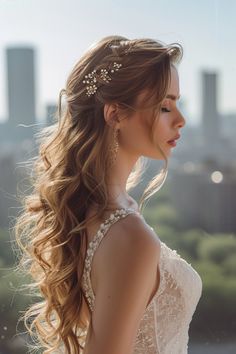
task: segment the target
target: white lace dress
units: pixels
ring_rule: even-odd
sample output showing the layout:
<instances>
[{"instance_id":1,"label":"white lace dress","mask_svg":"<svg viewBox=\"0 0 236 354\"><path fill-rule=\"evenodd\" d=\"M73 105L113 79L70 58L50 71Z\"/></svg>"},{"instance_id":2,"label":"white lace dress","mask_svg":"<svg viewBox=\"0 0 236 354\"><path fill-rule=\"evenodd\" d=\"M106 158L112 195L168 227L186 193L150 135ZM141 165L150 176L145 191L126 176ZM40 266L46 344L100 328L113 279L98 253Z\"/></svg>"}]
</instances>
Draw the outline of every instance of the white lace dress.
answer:
<instances>
[{"instance_id":1,"label":"white lace dress","mask_svg":"<svg viewBox=\"0 0 236 354\"><path fill-rule=\"evenodd\" d=\"M159 288L146 308L140 323L138 331L136 336L133 354L186 354L188 351L188 335L189 327L192 317L202 293L202 281L198 273L193 269L191 265L178 255L176 251L169 248L165 243L161 241L161 248L159 268L160 268L160 283ZM133 209L127 208L118 209L113 213L101 225L95 236L88 246L85 261L85 266L82 278L82 288L90 307L93 313L95 296L91 284L91 266L93 255L110 226L120 219L131 213L138 213Z\"/></svg>"}]
</instances>

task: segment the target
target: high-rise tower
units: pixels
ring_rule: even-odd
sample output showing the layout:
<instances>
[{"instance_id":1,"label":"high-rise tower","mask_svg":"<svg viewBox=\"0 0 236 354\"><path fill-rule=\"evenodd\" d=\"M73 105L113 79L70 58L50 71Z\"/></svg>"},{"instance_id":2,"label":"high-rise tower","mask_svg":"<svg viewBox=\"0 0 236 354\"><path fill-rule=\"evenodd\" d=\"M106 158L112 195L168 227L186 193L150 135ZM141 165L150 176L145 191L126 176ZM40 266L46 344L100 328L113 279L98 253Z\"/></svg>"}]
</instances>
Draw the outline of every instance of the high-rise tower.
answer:
<instances>
[{"instance_id":1,"label":"high-rise tower","mask_svg":"<svg viewBox=\"0 0 236 354\"><path fill-rule=\"evenodd\" d=\"M15 127L19 124L24 124L29 125L35 123L35 82L34 59L34 48L17 47L7 48L7 73L8 95L8 102L9 122L11 127Z\"/></svg>"},{"instance_id":2,"label":"high-rise tower","mask_svg":"<svg viewBox=\"0 0 236 354\"><path fill-rule=\"evenodd\" d=\"M216 72L209 72L203 71L202 74L202 120L203 136L206 144L214 144L220 141L220 117L218 111L218 95L217 89L218 77Z\"/></svg>"}]
</instances>

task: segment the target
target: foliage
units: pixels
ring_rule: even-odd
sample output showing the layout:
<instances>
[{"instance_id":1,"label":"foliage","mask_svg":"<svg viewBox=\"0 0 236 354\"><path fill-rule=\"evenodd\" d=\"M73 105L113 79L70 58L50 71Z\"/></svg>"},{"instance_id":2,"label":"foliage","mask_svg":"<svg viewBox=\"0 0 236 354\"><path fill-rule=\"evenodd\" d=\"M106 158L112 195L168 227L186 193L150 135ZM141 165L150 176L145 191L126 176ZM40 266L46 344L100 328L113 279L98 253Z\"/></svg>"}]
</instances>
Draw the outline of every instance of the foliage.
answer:
<instances>
[{"instance_id":1,"label":"foliage","mask_svg":"<svg viewBox=\"0 0 236 354\"><path fill-rule=\"evenodd\" d=\"M228 234L220 233L210 234L201 229L184 230L178 221L178 214L167 197L162 203L158 204L158 196L151 204L145 208L144 215L145 219L149 225L153 227L159 238L171 248L176 250L182 257L186 259L201 276L203 284L203 289L201 298L199 302L190 327L191 336L214 340L214 336L222 337L222 339L229 339L235 335L236 313L236 234Z\"/></svg>"},{"instance_id":2,"label":"foliage","mask_svg":"<svg viewBox=\"0 0 236 354\"><path fill-rule=\"evenodd\" d=\"M0 336L1 340L0 345L1 352L13 354L15 353L20 354L25 352L21 336L15 335L18 331L22 333L24 329L22 325L19 321L22 311L30 304L30 299L20 290L22 284L26 283L26 279L18 273L16 273L15 257L14 253L15 253L12 241L10 240L10 236L7 230L0 230L0 276L1 280L0 295Z\"/></svg>"},{"instance_id":3,"label":"foliage","mask_svg":"<svg viewBox=\"0 0 236 354\"><path fill-rule=\"evenodd\" d=\"M199 258L204 259L208 259L217 264L221 264L229 258L227 257L231 257L236 254L236 237L232 235L223 235L215 234L217 235L212 235L203 240L200 244L198 250L199 254Z\"/></svg>"}]
</instances>

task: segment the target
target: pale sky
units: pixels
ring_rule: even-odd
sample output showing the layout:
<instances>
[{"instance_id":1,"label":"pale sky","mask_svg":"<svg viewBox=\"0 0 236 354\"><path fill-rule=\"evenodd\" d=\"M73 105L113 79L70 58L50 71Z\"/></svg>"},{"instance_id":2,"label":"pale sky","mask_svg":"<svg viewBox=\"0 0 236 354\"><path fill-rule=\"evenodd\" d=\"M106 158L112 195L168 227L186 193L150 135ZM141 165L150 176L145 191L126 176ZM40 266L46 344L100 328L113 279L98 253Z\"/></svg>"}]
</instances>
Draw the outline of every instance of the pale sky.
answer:
<instances>
[{"instance_id":1,"label":"pale sky","mask_svg":"<svg viewBox=\"0 0 236 354\"><path fill-rule=\"evenodd\" d=\"M161 40L167 43L178 42L184 47L184 57L179 67L180 89L182 99L185 103L189 122L194 124L198 121L201 111L201 93L200 70L219 70L219 111L227 113L236 112L235 84L236 74L236 28L235 24L236 12L236 0L200 0L196 1L184 0L119 0L115 1L107 0L0 0L0 120L7 118L6 89L6 64L5 51L7 47L15 46L33 46L36 50L36 78L37 116L40 120L45 114L45 107L47 103L57 101L59 90L64 87L67 76L75 63L92 43L107 35L118 34L129 38L148 37Z\"/></svg>"}]
</instances>

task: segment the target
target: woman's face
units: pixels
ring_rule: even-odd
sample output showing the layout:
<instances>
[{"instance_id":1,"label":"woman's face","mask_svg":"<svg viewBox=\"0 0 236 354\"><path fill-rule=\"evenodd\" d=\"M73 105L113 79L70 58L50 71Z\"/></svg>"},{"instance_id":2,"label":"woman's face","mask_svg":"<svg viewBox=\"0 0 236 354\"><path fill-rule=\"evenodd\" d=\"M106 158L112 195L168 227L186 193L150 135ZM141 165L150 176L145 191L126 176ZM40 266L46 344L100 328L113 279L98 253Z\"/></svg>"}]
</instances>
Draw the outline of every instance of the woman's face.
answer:
<instances>
[{"instance_id":1,"label":"woman's face","mask_svg":"<svg viewBox=\"0 0 236 354\"><path fill-rule=\"evenodd\" d=\"M150 135L151 125L151 110L149 109L139 112L135 112L130 118L125 120L125 126L121 129L120 140L121 146L129 152L138 156L142 155L150 158L163 160L164 158L155 143L156 141L166 156L170 156L171 150L175 147L175 143L170 144L170 140L174 140L180 134L180 130L185 124L185 120L177 106L177 101L179 98L179 81L177 69L173 66L171 69L171 81L166 95L162 103L160 116L155 121L152 130L154 141L153 143ZM147 92L143 92L138 96L138 101L146 97Z\"/></svg>"}]
</instances>

